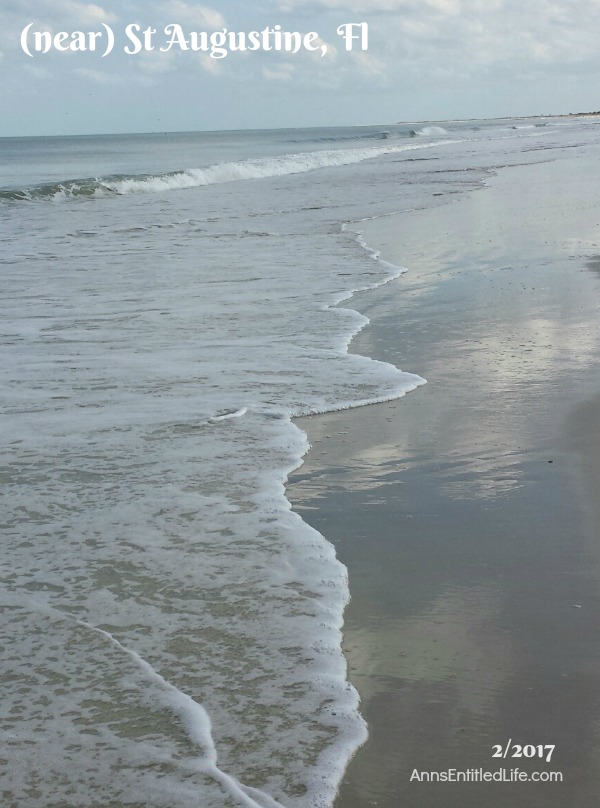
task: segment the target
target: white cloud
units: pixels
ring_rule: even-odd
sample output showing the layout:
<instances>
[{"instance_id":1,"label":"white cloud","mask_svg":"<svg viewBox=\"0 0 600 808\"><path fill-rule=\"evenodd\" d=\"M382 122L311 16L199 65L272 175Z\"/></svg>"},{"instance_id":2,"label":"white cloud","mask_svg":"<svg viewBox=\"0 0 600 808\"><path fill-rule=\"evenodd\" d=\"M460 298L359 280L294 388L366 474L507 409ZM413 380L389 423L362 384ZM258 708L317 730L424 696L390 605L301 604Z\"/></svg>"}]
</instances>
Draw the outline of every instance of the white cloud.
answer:
<instances>
[{"instance_id":1,"label":"white cloud","mask_svg":"<svg viewBox=\"0 0 600 808\"><path fill-rule=\"evenodd\" d=\"M600 28L600 2L596 0L272 0L275 9L336 21L342 12L348 17L355 14L355 21L369 21L371 32L370 53L381 59L384 51L391 70L403 61L403 55L407 55L426 71L431 63L451 58L456 66L469 63L474 66L506 63L509 69L515 58L520 63L528 60L533 64L573 64L579 61L598 58L598 32ZM413 46L419 41L420 52Z\"/></svg>"},{"instance_id":2,"label":"white cloud","mask_svg":"<svg viewBox=\"0 0 600 808\"><path fill-rule=\"evenodd\" d=\"M262 77L269 81L289 81L292 79L295 72L295 66L288 64L284 64L273 69L273 68L264 67L262 70Z\"/></svg>"},{"instance_id":3,"label":"white cloud","mask_svg":"<svg viewBox=\"0 0 600 808\"><path fill-rule=\"evenodd\" d=\"M116 15L93 3L86 3L75 0L34 0L22 0L16 9L14 5L9 9L15 16L19 15L23 19L28 16L28 21L42 22L42 19L50 24L55 24L67 28L71 28L75 25L96 25L100 23L110 23L116 21Z\"/></svg>"},{"instance_id":4,"label":"white cloud","mask_svg":"<svg viewBox=\"0 0 600 808\"><path fill-rule=\"evenodd\" d=\"M107 23L113 22L118 18L113 14L106 11L101 7L95 4L80 3L73 0L53 0L49 5L54 11L65 15L82 23L88 24Z\"/></svg>"},{"instance_id":5,"label":"white cloud","mask_svg":"<svg viewBox=\"0 0 600 808\"><path fill-rule=\"evenodd\" d=\"M510 74L526 66L544 68L550 64L569 66L589 60L598 61L597 31L600 20L600 4L595 0L570 0L570 13L565 13L565 3L558 0L530 0L526 3L514 0L432 0L418 4L410 0L373 0L373 5L383 12L370 17L370 55L384 61L390 73L405 68L413 75L435 76L443 66L449 79L454 75L466 76L495 65ZM324 8L336 7L341 0L315 0ZM363 0L349 0L356 9L364 7ZM387 14L393 7L397 14Z\"/></svg>"},{"instance_id":6,"label":"white cloud","mask_svg":"<svg viewBox=\"0 0 600 808\"><path fill-rule=\"evenodd\" d=\"M156 7L162 17L169 17L169 22L190 26L194 30L207 30L223 28L226 24L225 19L220 12L212 8L198 4L192 4L188 3L183 0L170 0L166 3L161 3Z\"/></svg>"},{"instance_id":7,"label":"white cloud","mask_svg":"<svg viewBox=\"0 0 600 808\"><path fill-rule=\"evenodd\" d=\"M198 62L203 70L214 76L221 74L223 70L223 64L225 60L211 58L209 54L200 53L198 56Z\"/></svg>"},{"instance_id":8,"label":"white cloud","mask_svg":"<svg viewBox=\"0 0 600 808\"><path fill-rule=\"evenodd\" d=\"M87 68L77 68L74 72L78 75L97 84L104 85L112 85L124 83L124 79L118 74L105 72Z\"/></svg>"},{"instance_id":9,"label":"white cloud","mask_svg":"<svg viewBox=\"0 0 600 808\"><path fill-rule=\"evenodd\" d=\"M360 14L371 15L379 13L385 13L400 12L406 9L423 9L432 8L442 13L451 14L459 13L461 8L461 0L313 0L312 7L328 10L335 10L342 9L349 14ZM277 4L279 10L287 12L297 10L306 5L302 0L281 0Z\"/></svg>"},{"instance_id":10,"label":"white cloud","mask_svg":"<svg viewBox=\"0 0 600 808\"><path fill-rule=\"evenodd\" d=\"M32 64L28 63L24 66L24 70L30 75L36 79L41 79L46 80L52 78L52 73L48 70L42 67Z\"/></svg>"},{"instance_id":11,"label":"white cloud","mask_svg":"<svg viewBox=\"0 0 600 808\"><path fill-rule=\"evenodd\" d=\"M386 74L385 64L383 61L368 53L360 52L352 52L353 61L359 72L364 75L383 76Z\"/></svg>"},{"instance_id":12,"label":"white cloud","mask_svg":"<svg viewBox=\"0 0 600 808\"><path fill-rule=\"evenodd\" d=\"M135 57L132 63L138 70L150 76L154 76L166 73L175 69L177 62L177 57L182 55L178 52L174 51L162 52L159 49L151 52L144 51Z\"/></svg>"}]
</instances>

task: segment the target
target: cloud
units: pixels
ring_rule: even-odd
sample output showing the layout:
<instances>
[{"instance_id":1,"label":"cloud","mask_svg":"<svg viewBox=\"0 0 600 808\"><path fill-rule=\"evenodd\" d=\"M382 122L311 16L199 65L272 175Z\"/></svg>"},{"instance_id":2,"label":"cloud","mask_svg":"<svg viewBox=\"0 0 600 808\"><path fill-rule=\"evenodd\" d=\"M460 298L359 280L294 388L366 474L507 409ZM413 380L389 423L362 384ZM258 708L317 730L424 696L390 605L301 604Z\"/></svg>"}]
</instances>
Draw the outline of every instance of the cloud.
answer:
<instances>
[{"instance_id":1,"label":"cloud","mask_svg":"<svg viewBox=\"0 0 600 808\"><path fill-rule=\"evenodd\" d=\"M24 67L25 71L36 79L46 80L50 79L54 76L50 71L45 68L38 66L34 64L27 63Z\"/></svg>"},{"instance_id":2,"label":"cloud","mask_svg":"<svg viewBox=\"0 0 600 808\"><path fill-rule=\"evenodd\" d=\"M290 64L283 64L275 68L264 67L262 70L262 77L269 81L290 81L293 77L296 68Z\"/></svg>"},{"instance_id":3,"label":"cloud","mask_svg":"<svg viewBox=\"0 0 600 808\"><path fill-rule=\"evenodd\" d=\"M198 4L192 4L188 3L183 0L169 0L169 2L155 5L156 11L160 13L162 17L169 18L169 22L190 26L194 30L207 30L224 28L226 24L225 19L220 12L212 8Z\"/></svg>"},{"instance_id":4,"label":"cloud","mask_svg":"<svg viewBox=\"0 0 600 808\"><path fill-rule=\"evenodd\" d=\"M161 52L159 49L152 52L143 52L136 57L132 63L136 69L151 76L167 73L175 69L177 64L178 59L182 54L175 51Z\"/></svg>"},{"instance_id":5,"label":"cloud","mask_svg":"<svg viewBox=\"0 0 600 808\"><path fill-rule=\"evenodd\" d=\"M40 22L44 20L49 24L59 25L70 29L75 25L96 25L100 23L110 23L116 21L117 16L99 5L92 3L79 2L75 0L22 0L18 3L12 3L6 7L6 12L24 20Z\"/></svg>"},{"instance_id":6,"label":"cloud","mask_svg":"<svg viewBox=\"0 0 600 808\"><path fill-rule=\"evenodd\" d=\"M198 63L203 70L214 76L221 74L224 68L223 64L224 60L219 60L211 58L208 54L200 53L198 56Z\"/></svg>"},{"instance_id":7,"label":"cloud","mask_svg":"<svg viewBox=\"0 0 600 808\"><path fill-rule=\"evenodd\" d=\"M361 74L365 75L382 76L386 75L385 63L381 60L368 53L358 52L353 52L352 56L355 66Z\"/></svg>"},{"instance_id":8,"label":"cloud","mask_svg":"<svg viewBox=\"0 0 600 808\"><path fill-rule=\"evenodd\" d=\"M53 11L87 25L101 23L108 23L116 21L117 17L96 4L79 3L74 0L53 0L48 4Z\"/></svg>"},{"instance_id":9,"label":"cloud","mask_svg":"<svg viewBox=\"0 0 600 808\"><path fill-rule=\"evenodd\" d=\"M372 0L379 13L370 15L370 47L369 54L384 62L389 73L404 69L414 76L438 76L442 67L449 79L456 75L467 76L494 66L509 75L524 68L544 68L550 64L573 66L588 60L598 62L597 32L600 21L600 4L595 0L570 0L570 11L566 13L564 0L530 0L526 3L508 0L431 0L418 4L412 0ZM341 0L316 0L323 9L336 8ZM364 8L363 0L349 0L354 9ZM394 8L399 13L389 14Z\"/></svg>"},{"instance_id":10,"label":"cloud","mask_svg":"<svg viewBox=\"0 0 600 808\"><path fill-rule=\"evenodd\" d=\"M456 14L460 12L462 0L314 0L307 5L315 10L319 8L323 10L343 10L349 14L362 14L371 16L372 14L401 12L407 9L425 9L430 8L446 14ZM289 12L297 10L304 6L306 10L307 4L300 0L280 0L277 4L280 11Z\"/></svg>"},{"instance_id":11,"label":"cloud","mask_svg":"<svg viewBox=\"0 0 600 808\"><path fill-rule=\"evenodd\" d=\"M426 70L429 64L448 58L456 64L469 62L474 66L528 61L533 64L564 63L571 64L598 56L597 38L600 27L600 3L595 0L462 0L275 0L272 4L277 10L341 21L338 14L355 15L355 21L368 21L371 29L371 52L378 58L386 51L391 70L408 55Z\"/></svg>"},{"instance_id":12,"label":"cloud","mask_svg":"<svg viewBox=\"0 0 600 808\"><path fill-rule=\"evenodd\" d=\"M78 75L97 84L104 85L112 85L124 83L124 79L118 74L105 72L87 68L78 68L74 71L76 75Z\"/></svg>"},{"instance_id":13,"label":"cloud","mask_svg":"<svg viewBox=\"0 0 600 808\"><path fill-rule=\"evenodd\" d=\"M530 89L548 82L548 94L552 88L548 75L572 76L600 71L600 51L597 42L600 25L600 3L596 0L264 0L271 9L271 14L285 14L305 28L313 27L324 35L345 22L367 22L369 26L369 51L345 53L334 35L340 51L333 71L329 62L330 89L350 96L355 92L408 93L422 97L447 95L460 105L460 93L469 93L478 87L477 94L484 95L483 87L490 82L529 84ZM322 66L307 62L293 79L306 85L324 87Z\"/></svg>"}]
</instances>

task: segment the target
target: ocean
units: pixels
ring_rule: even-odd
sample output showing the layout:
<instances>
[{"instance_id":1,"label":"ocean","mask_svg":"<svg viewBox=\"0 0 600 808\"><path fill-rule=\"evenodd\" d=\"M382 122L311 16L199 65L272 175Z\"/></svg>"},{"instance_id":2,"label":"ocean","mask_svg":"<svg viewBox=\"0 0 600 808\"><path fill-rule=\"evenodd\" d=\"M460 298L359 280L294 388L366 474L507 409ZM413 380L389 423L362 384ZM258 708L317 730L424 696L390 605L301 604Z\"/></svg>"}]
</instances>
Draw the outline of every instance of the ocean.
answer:
<instances>
[{"instance_id":1,"label":"ocean","mask_svg":"<svg viewBox=\"0 0 600 808\"><path fill-rule=\"evenodd\" d=\"M343 616L352 588L330 542L292 511L284 490L287 477L309 449L306 435L293 422L294 417L398 399L426 382L415 367L401 368L346 352L351 340L369 320L352 309L351 293L393 282L405 270L384 262L361 235L361 221L449 203L463 193L481 193L490 174L514 165L571 157L597 142L598 124L592 119L559 118L268 131L0 139L0 226L3 447L2 564L2 790L5 806L24 808L82 807L219 808L231 806L325 808L332 805L347 763L368 733L341 649Z\"/></svg>"}]
</instances>

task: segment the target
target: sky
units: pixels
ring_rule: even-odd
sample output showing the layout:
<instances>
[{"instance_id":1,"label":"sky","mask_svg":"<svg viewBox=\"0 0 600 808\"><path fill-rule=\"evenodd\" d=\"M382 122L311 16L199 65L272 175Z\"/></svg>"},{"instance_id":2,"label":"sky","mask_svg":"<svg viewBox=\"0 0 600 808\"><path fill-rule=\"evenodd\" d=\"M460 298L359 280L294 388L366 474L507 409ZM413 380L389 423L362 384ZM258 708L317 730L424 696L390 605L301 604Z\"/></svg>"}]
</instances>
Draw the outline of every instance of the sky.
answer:
<instances>
[{"instance_id":1,"label":"sky","mask_svg":"<svg viewBox=\"0 0 600 808\"><path fill-rule=\"evenodd\" d=\"M600 0L255 0L223 0L206 5L186 0L99 0L96 4L75 0L0 0L0 136L48 135L382 124L409 121L568 113L600 109ZM162 31L167 24L179 24L183 32L223 30L246 32L282 25L282 30L319 33L318 44L327 44L327 53L245 52L214 60L207 53L159 49L167 43ZM21 31L32 22L32 31L73 32L105 31L103 24L115 31L116 43L113 52L103 59L100 51L35 53L30 59L20 47ZM125 28L130 24L156 28L155 50L126 55ZM347 51L336 29L343 24L368 23L369 49Z\"/></svg>"}]
</instances>

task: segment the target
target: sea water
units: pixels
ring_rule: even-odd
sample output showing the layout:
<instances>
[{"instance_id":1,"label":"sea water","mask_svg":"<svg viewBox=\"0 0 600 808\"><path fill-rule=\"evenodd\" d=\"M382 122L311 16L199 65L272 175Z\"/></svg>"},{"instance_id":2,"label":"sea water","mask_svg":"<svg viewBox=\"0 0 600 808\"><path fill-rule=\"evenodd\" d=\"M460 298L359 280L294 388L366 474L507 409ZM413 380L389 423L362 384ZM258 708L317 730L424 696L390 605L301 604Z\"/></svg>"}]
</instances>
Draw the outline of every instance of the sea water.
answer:
<instances>
[{"instance_id":1,"label":"sea water","mask_svg":"<svg viewBox=\"0 0 600 808\"><path fill-rule=\"evenodd\" d=\"M0 608L2 612L2 722L0 728L3 805L21 808L139 806L172 808L238 806L330 807L349 758L367 736L356 691L348 684L341 642L344 608L352 589L330 543L291 511L283 485L309 447L292 417L398 398L424 383L417 368L398 368L346 352L351 339L368 321L347 301L353 291L387 283L402 271L380 260L359 236L361 219L450 202L455 194L480 191L488 173L516 163L560 159L561 153L598 141L595 122L546 119L361 128L0 140L0 329L3 421Z\"/></svg>"}]
</instances>

